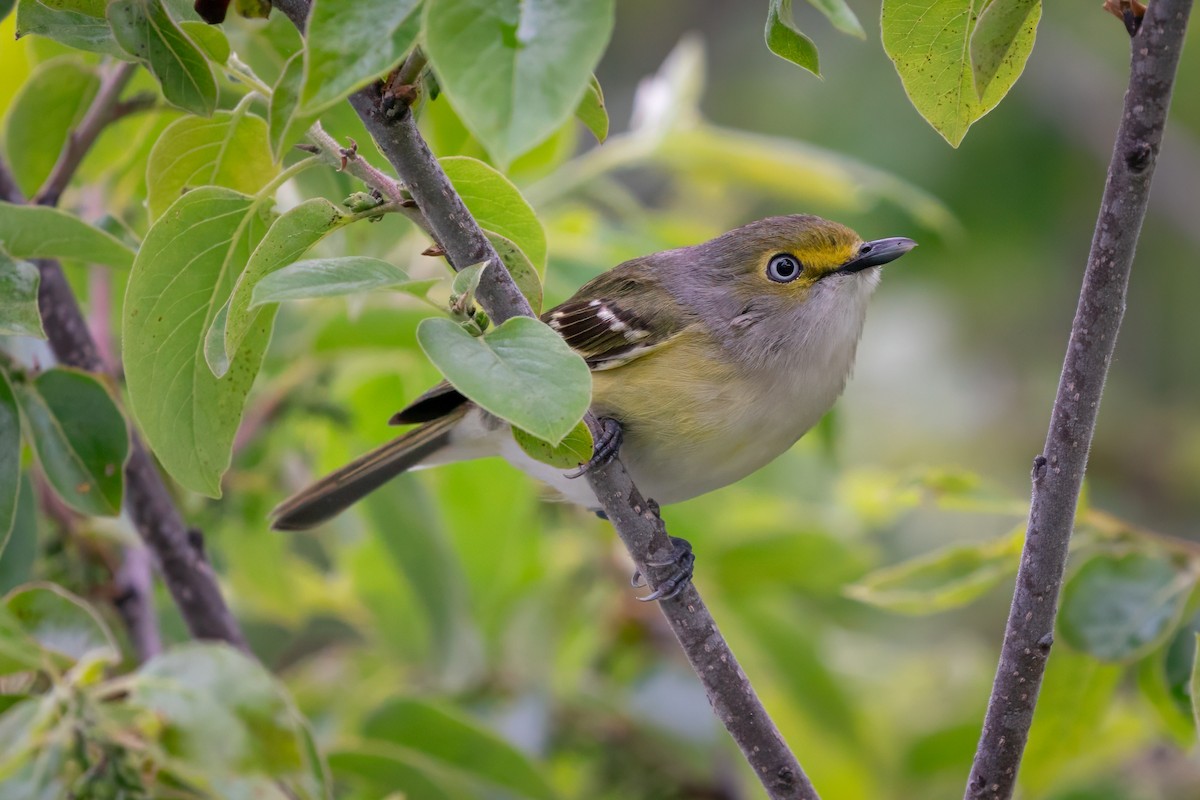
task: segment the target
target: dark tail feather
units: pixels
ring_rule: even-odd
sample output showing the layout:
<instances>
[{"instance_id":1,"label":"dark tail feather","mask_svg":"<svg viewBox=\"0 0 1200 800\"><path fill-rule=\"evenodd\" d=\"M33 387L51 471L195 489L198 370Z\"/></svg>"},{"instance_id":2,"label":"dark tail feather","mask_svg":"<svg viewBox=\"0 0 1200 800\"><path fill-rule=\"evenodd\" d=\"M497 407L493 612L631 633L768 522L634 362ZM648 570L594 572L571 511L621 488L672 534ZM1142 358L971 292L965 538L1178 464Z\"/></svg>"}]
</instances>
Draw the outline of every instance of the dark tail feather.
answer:
<instances>
[{"instance_id":1,"label":"dark tail feather","mask_svg":"<svg viewBox=\"0 0 1200 800\"><path fill-rule=\"evenodd\" d=\"M335 516L394 477L415 466L448 443L449 434L463 413L456 413L423 425L371 451L300 491L277 506L272 512L272 528L279 530L304 530L315 526Z\"/></svg>"}]
</instances>

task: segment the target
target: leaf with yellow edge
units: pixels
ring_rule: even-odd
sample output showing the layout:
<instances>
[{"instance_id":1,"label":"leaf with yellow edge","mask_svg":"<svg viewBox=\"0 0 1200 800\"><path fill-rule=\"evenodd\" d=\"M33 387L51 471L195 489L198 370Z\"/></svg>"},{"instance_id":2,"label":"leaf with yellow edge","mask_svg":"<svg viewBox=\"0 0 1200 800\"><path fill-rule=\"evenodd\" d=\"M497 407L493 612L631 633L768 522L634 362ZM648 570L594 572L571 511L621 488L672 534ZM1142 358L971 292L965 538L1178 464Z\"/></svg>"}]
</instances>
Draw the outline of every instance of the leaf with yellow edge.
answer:
<instances>
[{"instance_id":1,"label":"leaf with yellow edge","mask_svg":"<svg viewBox=\"0 0 1200 800\"><path fill-rule=\"evenodd\" d=\"M883 0L881 21L884 49L892 60L913 105L932 127L955 148L960 144L970 126L997 105L1020 76L1033 45L1041 10L1039 5L1030 11L999 59L992 77L980 95L976 93L970 46L984 0Z\"/></svg>"},{"instance_id":2,"label":"leaf with yellow edge","mask_svg":"<svg viewBox=\"0 0 1200 800\"><path fill-rule=\"evenodd\" d=\"M525 453L541 463L566 470L574 469L588 462L592 456L594 443L590 430L582 420L569 432L559 444L555 445L531 435L516 427L512 428L513 438Z\"/></svg>"}]
</instances>

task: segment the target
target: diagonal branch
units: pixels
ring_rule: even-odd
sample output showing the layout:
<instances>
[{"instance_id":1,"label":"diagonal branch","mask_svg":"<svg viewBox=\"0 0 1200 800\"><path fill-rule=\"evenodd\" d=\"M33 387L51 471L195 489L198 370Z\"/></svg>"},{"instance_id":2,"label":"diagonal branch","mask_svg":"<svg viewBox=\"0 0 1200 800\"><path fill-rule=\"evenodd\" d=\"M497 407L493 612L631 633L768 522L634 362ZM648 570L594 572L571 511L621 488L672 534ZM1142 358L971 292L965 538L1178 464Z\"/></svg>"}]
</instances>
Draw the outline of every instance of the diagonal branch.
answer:
<instances>
[{"instance_id":1,"label":"diagonal branch","mask_svg":"<svg viewBox=\"0 0 1200 800\"><path fill-rule=\"evenodd\" d=\"M136 71L136 63L122 62L103 75L98 91L79 125L69 133L65 144L49 176L30 202L35 204L52 206L56 205L79 165L104 128L117 118L119 96Z\"/></svg>"},{"instance_id":2,"label":"diagonal branch","mask_svg":"<svg viewBox=\"0 0 1200 800\"><path fill-rule=\"evenodd\" d=\"M187 528L163 479L136 431L130 430L130 455L125 465L126 493L125 506L138 532L157 559L165 581L190 630L195 638L223 640L244 650L248 647L235 619L224 600L211 567L206 561L199 542L199 532ZM40 275L38 302L43 324L52 349L59 362L98 374L105 374L105 366L75 296L57 259L40 259L36 262ZM54 205L104 126L113 120L120 93L132 75L133 65L121 64L108 74L78 129L72 131L51 175L38 194L39 203ZM25 202L6 165L0 162L0 199L13 203Z\"/></svg>"},{"instance_id":3,"label":"diagonal branch","mask_svg":"<svg viewBox=\"0 0 1200 800\"><path fill-rule=\"evenodd\" d=\"M694 586L689 584L680 594L659 604L700 680L713 707L772 798L817 799L815 789L792 754L741 669ZM392 105L390 114L381 110L383 96L378 86L370 85L348 99L424 214L429 229L456 269L484 261L501 262L496 252L465 206L419 132L414 116L407 104ZM656 507L644 501L619 459L586 473L589 482L637 566L654 589L668 576L674 551ZM516 315L532 316L532 310L506 270L488 270L476 293L481 305L496 324ZM309 0L276 0L275 4L303 32L310 4ZM591 413L586 420L596 430Z\"/></svg>"},{"instance_id":4,"label":"diagonal branch","mask_svg":"<svg viewBox=\"0 0 1200 800\"><path fill-rule=\"evenodd\" d=\"M1132 39L1131 75L1101 206L1043 453L1034 458L1032 499L1025 545L992 693L965 796L967 800L999 800L1011 798L1053 639L1053 628L1075 514L1102 393L1124 309L1132 261L1145 212L1192 0L1153 0L1139 32Z\"/></svg>"}]
</instances>

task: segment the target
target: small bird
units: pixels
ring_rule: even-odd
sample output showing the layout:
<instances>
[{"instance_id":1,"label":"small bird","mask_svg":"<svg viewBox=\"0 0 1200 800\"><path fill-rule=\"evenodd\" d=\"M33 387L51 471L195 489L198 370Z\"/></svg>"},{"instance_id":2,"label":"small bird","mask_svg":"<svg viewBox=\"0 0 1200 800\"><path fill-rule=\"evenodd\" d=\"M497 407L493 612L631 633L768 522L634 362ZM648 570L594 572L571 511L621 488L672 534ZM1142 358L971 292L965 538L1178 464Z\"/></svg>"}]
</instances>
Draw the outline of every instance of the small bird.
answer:
<instances>
[{"instance_id":1,"label":"small bird","mask_svg":"<svg viewBox=\"0 0 1200 800\"><path fill-rule=\"evenodd\" d=\"M789 215L755 221L702 244L656 253L628 261L587 282L574 296L541 316L589 364L593 379L592 410L616 436L599 438L596 449L616 450L641 492L662 505L682 501L733 483L780 456L820 419L842 392L851 370L869 298L880 281L880 268L917 246L903 236L865 242L848 227L810 215ZM588 483L529 457L513 439L510 428L443 381L394 416L391 423L418 426L302 490L272 511L274 529L303 530L328 520L392 478L408 470L497 455L557 490L565 499L599 512L599 504Z\"/></svg>"}]
</instances>

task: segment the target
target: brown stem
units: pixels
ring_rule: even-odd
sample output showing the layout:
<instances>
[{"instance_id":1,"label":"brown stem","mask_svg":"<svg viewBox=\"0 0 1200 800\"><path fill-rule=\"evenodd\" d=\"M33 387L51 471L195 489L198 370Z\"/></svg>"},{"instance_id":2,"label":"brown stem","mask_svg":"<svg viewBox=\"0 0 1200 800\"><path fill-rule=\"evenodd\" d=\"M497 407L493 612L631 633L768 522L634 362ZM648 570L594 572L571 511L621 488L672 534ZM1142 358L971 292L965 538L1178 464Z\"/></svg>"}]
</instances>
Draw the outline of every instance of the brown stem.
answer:
<instances>
[{"instance_id":1,"label":"brown stem","mask_svg":"<svg viewBox=\"0 0 1200 800\"><path fill-rule=\"evenodd\" d=\"M56 205L79 165L106 125L112 122L118 109L119 95L132 77L137 67L135 63L121 62L103 76L98 91L80 124L69 133L64 147L49 176L31 200L34 204L52 206Z\"/></svg>"},{"instance_id":2,"label":"brown stem","mask_svg":"<svg viewBox=\"0 0 1200 800\"><path fill-rule=\"evenodd\" d=\"M694 586L688 586L683 593L659 603L704 687L713 707L772 798L816 799L818 795L741 670ZM498 255L466 207L422 137L410 108L405 104L382 111L382 95L377 84L354 93L349 100L422 212L430 231L457 270L484 261L501 263ZM636 564L654 588L670 573L670 568L651 566L669 561L674 550L658 513L643 500L619 459L588 473L587 479ZM517 315L533 316L532 310L506 270L487 270L476 294L487 314L497 324ZM309 5L308 0L278 0L274 3L303 31ZM594 419L589 413L587 420L594 427Z\"/></svg>"},{"instance_id":3,"label":"brown stem","mask_svg":"<svg viewBox=\"0 0 1200 800\"><path fill-rule=\"evenodd\" d=\"M965 794L967 800L1000 800L1011 797L1053 640L1053 627L1077 505L1104 384L1124 310L1132 262L1146 207L1192 0L1154 0L1132 44L1131 74L1102 202L1044 449L1034 460L1032 498L1025 543L1000 658L978 748Z\"/></svg>"}]
</instances>

